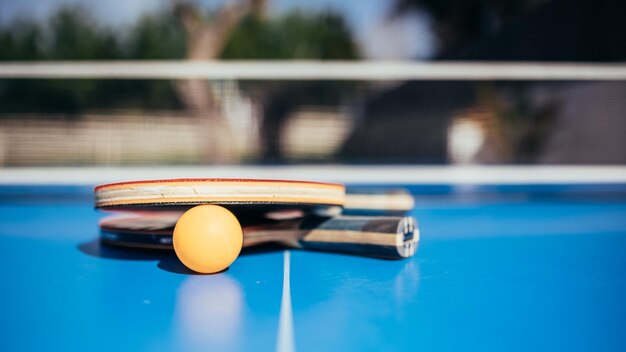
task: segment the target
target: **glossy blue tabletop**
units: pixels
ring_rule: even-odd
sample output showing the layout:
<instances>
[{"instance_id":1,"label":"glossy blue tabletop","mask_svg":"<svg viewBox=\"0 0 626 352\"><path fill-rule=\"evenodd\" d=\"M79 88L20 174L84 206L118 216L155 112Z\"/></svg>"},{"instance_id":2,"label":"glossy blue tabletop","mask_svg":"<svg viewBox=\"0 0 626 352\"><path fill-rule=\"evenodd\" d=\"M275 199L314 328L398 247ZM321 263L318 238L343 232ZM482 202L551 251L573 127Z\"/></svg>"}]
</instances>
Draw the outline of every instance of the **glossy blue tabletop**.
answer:
<instances>
[{"instance_id":1,"label":"glossy blue tabletop","mask_svg":"<svg viewBox=\"0 0 626 352\"><path fill-rule=\"evenodd\" d=\"M265 248L245 252L227 271L214 275L194 275L183 267L172 253L124 250L99 245L97 223L103 214L93 209L91 187L67 186L0 186L0 270L1 278L0 351L33 350L85 351L194 350L402 351L424 350L531 351L539 350L626 351L626 187L558 186L463 188L440 186L410 186L418 201L411 213L420 223L421 241L416 257L406 260L385 260L336 254Z\"/></svg>"}]
</instances>

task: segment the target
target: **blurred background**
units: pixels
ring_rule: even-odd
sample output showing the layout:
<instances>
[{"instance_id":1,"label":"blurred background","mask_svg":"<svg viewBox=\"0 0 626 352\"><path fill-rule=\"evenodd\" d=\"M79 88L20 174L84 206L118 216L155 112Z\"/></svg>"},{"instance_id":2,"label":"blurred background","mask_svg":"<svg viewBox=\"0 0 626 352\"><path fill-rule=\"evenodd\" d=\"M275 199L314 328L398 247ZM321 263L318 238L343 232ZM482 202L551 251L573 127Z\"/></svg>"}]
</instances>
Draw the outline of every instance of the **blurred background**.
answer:
<instances>
[{"instance_id":1,"label":"blurred background","mask_svg":"<svg viewBox=\"0 0 626 352\"><path fill-rule=\"evenodd\" d=\"M0 166L104 165L313 164L626 164L626 38L626 2L606 0L317 0L218 0L214 1L122 0L7 0L0 2ZM482 78L464 79L447 76L419 78L407 71L406 77L378 78L367 72L348 80L343 76L312 79L303 68L301 79L296 71L289 79L240 75L232 79L182 76L164 79L159 72L128 79L97 70L111 62L144 64L155 59L178 63L244 60L254 72L263 73L265 60L285 60L315 65L321 62L380 63L400 62L433 65L442 62L456 64L470 76L474 69L466 63L481 63L486 70ZM3 74L11 64L36 63L51 73L59 61L91 63L94 73L82 78L29 74ZM531 77L520 79L497 78L504 70L515 71L517 63L545 65L545 73L560 65L571 71L571 78ZM615 77L581 79L577 64L615 70Z\"/></svg>"}]
</instances>

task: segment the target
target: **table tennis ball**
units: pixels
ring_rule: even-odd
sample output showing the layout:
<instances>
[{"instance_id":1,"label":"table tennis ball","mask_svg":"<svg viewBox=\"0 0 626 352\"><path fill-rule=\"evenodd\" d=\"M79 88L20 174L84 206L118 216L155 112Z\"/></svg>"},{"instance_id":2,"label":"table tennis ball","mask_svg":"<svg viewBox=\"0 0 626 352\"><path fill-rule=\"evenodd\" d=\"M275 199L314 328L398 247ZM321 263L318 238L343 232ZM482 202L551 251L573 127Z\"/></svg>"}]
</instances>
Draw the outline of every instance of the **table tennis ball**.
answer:
<instances>
[{"instance_id":1,"label":"table tennis ball","mask_svg":"<svg viewBox=\"0 0 626 352\"><path fill-rule=\"evenodd\" d=\"M241 226L236 217L228 210L222 207L214 205L200 205L188 210L179 218L173 233L173 243L176 254L183 264L192 270L201 273L216 273L230 266L238 256L241 250L243 242L243 234Z\"/></svg>"}]
</instances>

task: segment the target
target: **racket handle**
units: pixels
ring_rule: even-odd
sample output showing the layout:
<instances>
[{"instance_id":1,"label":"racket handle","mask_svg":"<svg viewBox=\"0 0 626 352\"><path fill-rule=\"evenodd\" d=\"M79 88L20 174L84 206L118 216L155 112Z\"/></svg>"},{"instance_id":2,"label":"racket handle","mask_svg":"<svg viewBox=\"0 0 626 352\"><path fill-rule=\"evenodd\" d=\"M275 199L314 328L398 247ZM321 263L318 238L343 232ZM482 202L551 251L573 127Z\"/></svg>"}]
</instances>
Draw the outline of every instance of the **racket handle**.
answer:
<instances>
[{"instance_id":1,"label":"racket handle","mask_svg":"<svg viewBox=\"0 0 626 352\"><path fill-rule=\"evenodd\" d=\"M419 240L419 232L414 217L339 216L334 218L324 219L307 219L299 226L304 234L298 241L299 246L304 249L341 252L346 253L395 259L411 257L416 251Z\"/></svg>"}]
</instances>

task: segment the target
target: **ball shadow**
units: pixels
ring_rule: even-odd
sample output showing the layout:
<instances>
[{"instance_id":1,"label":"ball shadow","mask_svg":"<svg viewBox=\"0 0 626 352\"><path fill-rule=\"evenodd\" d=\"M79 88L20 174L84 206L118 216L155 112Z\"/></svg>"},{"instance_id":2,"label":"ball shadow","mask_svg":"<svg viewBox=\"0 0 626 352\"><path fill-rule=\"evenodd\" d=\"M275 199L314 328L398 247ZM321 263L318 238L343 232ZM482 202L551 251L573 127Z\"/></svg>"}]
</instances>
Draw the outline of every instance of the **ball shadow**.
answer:
<instances>
[{"instance_id":1,"label":"ball shadow","mask_svg":"<svg viewBox=\"0 0 626 352\"><path fill-rule=\"evenodd\" d=\"M164 258L159 261L157 265L158 268L167 272L176 274L191 275L208 275L206 274L198 273L188 268L180 261L176 255L172 253L171 257ZM223 272L227 270L227 269L224 270L213 274L218 274Z\"/></svg>"},{"instance_id":2,"label":"ball shadow","mask_svg":"<svg viewBox=\"0 0 626 352\"><path fill-rule=\"evenodd\" d=\"M163 270L171 273L189 275L214 275L223 273L229 270L228 268L213 274L204 274L193 271L188 268L177 258L175 254L171 253L171 256L160 259L157 267ZM243 248L239 256L245 256L256 255L284 250L284 248L276 244L267 244L251 247Z\"/></svg>"}]
</instances>

